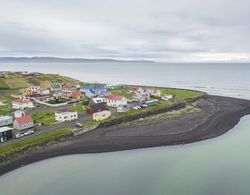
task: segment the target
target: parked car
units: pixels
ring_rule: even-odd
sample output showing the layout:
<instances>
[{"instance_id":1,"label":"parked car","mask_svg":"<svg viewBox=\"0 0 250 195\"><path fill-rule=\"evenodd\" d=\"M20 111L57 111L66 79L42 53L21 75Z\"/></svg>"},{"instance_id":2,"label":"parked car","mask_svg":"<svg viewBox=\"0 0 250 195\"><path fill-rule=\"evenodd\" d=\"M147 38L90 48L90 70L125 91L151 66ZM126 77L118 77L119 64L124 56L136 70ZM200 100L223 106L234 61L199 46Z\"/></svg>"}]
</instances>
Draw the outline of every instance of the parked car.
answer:
<instances>
[{"instance_id":1,"label":"parked car","mask_svg":"<svg viewBox=\"0 0 250 195\"><path fill-rule=\"evenodd\" d=\"M17 135L16 133L15 138L18 139L24 136L24 134L20 133L18 134Z\"/></svg>"},{"instance_id":2,"label":"parked car","mask_svg":"<svg viewBox=\"0 0 250 195\"><path fill-rule=\"evenodd\" d=\"M142 108L147 108L149 106L145 104L143 104L139 106Z\"/></svg>"},{"instance_id":3,"label":"parked car","mask_svg":"<svg viewBox=\"0 0 250 195\"><path fill-rule=\"evenodd\" d=\"M80 128L84 126L81 124L82 123L77 122L76 121L76 126Z\"/></svg>"},{"instance_id":4,"label":"parked car","mask_svg":"<svg viewBox=\"0 0 250 195\"><path fill-rule=\"evenodd\" d=\"M35 132L32 130L30 130L24 133L25 136L33 134Z\"/></svg>"},{"instance_id":5,"label":"parked car","mask_svg":"<svg viewBox=\"0 0 250 195\"><path fill-rule=\"evenodd\" d=\"M141 106L135 106L132 108L136 110L141 109Z\"/></svg>"}]
</instances>

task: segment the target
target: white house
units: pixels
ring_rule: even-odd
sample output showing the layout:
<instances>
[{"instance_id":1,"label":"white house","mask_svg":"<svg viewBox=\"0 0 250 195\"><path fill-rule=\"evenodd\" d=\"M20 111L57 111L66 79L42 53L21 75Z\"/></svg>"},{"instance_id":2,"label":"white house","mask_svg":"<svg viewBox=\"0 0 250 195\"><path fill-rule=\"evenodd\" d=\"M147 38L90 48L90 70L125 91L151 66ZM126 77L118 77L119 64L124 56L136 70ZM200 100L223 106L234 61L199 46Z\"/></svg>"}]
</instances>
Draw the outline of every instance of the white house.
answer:
<instances>
[{"instance_id":1,"label":"white house","mask_svg":"<svg viewBox=\"0 0 250 195\"><path fill-rule=\"evenodd\" d=\"M34 106L32 101L28 100L17 99L17 100L12 101L12 107L16 109L22 109L29 108L33 108Z\"/></svg>"},{"instance_id":2,"label":"white house","mask_svg":"<svg viewBox=\"0 0 250 195\"><path fill-rule=\"evenodd\" d=\"M110 95L106 97L107 101L107 106L114 107L122 106L126 106L127 104L127 99L125 97L121 96Z\"/></svg>"},{"instance_id":3,"label":"white house","mask_svg":"<svg viewBox=\"0 0 250 195\"><path fill-rule=\"evenodd\" d=\"M118 106L117 108L117 112L128 112L129 111L129 107L127 106Z\"/></svg>"},{"instance_id":4,"label":"white house","mask_svg":"<svg viewBox=\"0 0 250 195\"><path fill-rule=\"evenodd\" d=\"M71 121L79 119L78 118L78 113L74 111L68 111L64 112L56 112L55 115L55 120L59 122Z\"/></svg>"},{"instance_id":5,"label":"white house","mask_svg":"<svg viewBox=\"0 0 250 195\"><path fill-rule=\"evenodd\" d=\"M25 115L27 116L20 117L15 119L15 120L13 124L14 128L17 130L23 130L28 129L34 127L34 122L31 116L29 115Z\"/></svg>"},{"instance_id":6,"label":"white house","mask_svg":"<svg viewBox=\"0 0 250 195\"><path fill-rule=\"evenodd\" d=\"M14 117L17 118L25 116L25 111L22 110L18 110L14 112Z\"/></svg>"},{"instance_id":7,"label":"white house","mask_svg":"<svg viewBox=\"0 0 250 195\"><path fill-rule=\"evenodd\" d=\"M163 99L161 100L167 101L174 98L173 97L172 95L167 95L160 98Z\"/></svg>"},{"instance_id":8,"label":"white house","mask_svg":"<svg viewBox=\"0 0 250 195\"><path fill-rule=\"evenodd\" d=\"M13 117L9 116L0 116L0 127L10 125L13 123Z\"/></svg>"}]
</instances>

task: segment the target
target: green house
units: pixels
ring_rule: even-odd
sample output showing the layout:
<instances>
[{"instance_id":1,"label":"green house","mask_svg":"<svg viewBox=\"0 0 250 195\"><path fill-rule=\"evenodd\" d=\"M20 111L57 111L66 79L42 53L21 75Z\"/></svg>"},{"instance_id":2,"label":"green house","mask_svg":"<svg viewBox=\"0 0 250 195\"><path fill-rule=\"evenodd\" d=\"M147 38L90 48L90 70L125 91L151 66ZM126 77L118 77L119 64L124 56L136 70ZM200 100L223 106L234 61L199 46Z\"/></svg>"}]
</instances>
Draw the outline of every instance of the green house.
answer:
<instances>
[{"instance_id":1,"label":"green house","mask_svg":"<svg viewBox=\"0 0 250 195\"><path fill-rule=\"evenodd\" d=\"M7 127L1 127L0 130L0 142L4 142L12 138L12 132L13 128Z\"/></svg>"}]
</instances>

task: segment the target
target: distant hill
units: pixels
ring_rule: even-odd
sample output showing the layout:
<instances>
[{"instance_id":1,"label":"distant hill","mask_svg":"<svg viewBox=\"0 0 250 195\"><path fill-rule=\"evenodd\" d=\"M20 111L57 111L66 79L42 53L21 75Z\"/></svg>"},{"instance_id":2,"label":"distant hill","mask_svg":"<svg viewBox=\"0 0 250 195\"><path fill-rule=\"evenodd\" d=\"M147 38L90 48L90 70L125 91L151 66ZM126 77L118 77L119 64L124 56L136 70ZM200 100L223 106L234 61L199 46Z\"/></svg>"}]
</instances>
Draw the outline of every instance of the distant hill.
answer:
<instances>
[{"instance_id":1,"label":"distant hill","mask_svg":"<svg viewBox=\"0 0 250 195\"><path fill-rule=\"evenodd\" d=\"M19 89L32 86L35 85L40 86L44 88L49 88L52 83L57 83L61 84L65 83L82 84L84 84L78 80L64 76L62 76L54 74L42 74L44 75L36 76L17 77L1 78L0 79L0 90L3 89Z\"/></svg>"},{"instance_id":2,"label":"distant hill","mask_svg":"<svg viewBox=\"0 0 250 195\"><path fill-rule=\"evenodd\" d=\"M141 60L135 61L118 60L110 59L93 59L75 58L67 58L49 57L0 57L0 63L21 63L19 62L28 63L75 63L94 62L121 62L119 63L126 62L154 62L152 61Z\"/></svg>"}]
</instances>

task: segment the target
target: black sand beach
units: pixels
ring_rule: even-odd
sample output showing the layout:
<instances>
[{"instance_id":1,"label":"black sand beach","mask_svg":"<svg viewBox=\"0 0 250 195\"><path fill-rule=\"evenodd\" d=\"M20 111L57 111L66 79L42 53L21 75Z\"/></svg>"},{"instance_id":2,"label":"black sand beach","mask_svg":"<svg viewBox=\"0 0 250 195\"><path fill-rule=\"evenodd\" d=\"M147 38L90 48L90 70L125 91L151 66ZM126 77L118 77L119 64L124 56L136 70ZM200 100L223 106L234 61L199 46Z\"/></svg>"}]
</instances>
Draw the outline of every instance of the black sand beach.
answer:
<instances>
[{"instance_id":1,"label":"black sand beach","mask_svg":"<svg viewBox=\"0 0 250 195\"><path fill-rule=\"evenodd\" d=\"M68 141L46 147L40 150L32 152L23 157L8 164L2 165L0 168L0 175L1 175L25 165L42 160L58 156L65 155L87 153L93 153L117 151L151 147L175 145L182 144L186 144L216 137L225 133L234 127L244 115L250 114L250 101L226 97L212 96L209 95L206 99L199 100L197 104L201 112L185 113L178 117L175 117L164 120L148 120L131 123L105 128L100 128L75 137Z\"/></svg>"}]
</instances>

